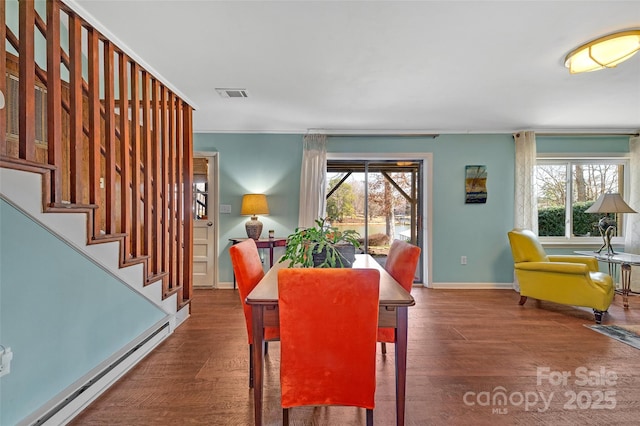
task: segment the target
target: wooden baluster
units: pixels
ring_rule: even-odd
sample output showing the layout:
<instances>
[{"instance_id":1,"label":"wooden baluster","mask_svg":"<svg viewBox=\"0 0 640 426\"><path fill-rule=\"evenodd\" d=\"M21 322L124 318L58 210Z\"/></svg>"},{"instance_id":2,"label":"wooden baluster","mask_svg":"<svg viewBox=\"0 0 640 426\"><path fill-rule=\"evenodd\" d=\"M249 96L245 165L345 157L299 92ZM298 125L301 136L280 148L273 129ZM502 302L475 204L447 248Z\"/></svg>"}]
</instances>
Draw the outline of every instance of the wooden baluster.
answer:
<instances>
[{"instance_id":1,"label":"wooden baluster","mask_svg":"<svg viewBox=\"0 0 640 426\"><path fill-rule=\"evenodd\" d=\"M69 24L70 88L70 152L69 150L70 203L82 203L82 187L83 183L82 174L83 144L83 131L82 127L83 123L82 74L82 39L81 35L82 29L80 19L75 15L69 16Z\"/></svg>"},{"instance_id":2,"label":"wooden baluster","mask_svg":"<svg viewBox=\"0 0 640 426\"><path fill-rule=\"evenodd\" d=\"M169 131L167 111L168 111L168 91L163 85L161 88L161 107L162 115L161 120L162 142L162 188L161 192L162 196L162 201L161 212L158 216L162 223L162 271L169 274L169 246L170 242L169 231L169 200L170 196L169 171L169 156L168 152L169 148ZM165 291L168 291L168 277L165 281L166 285Z\"/></svg>"},{"instance_id":3,"label":"wooden baluster","mask_svg":"<svg viewBox=\"0 0 640 426\"><path fill-rule=\"evenodd\" d=\"M180 99L175 97L176 106L175 119L176 139L175 172L175 187L176 201L175 205L176 237L176 286L182 289L183 281L182 268L184 259L183 246L183 231L184 195L182 162L183 156L183 146L182 139L184 135L182 130L183 126L182 103Z\"/></svg>"},{"instance_id":4,"label":"wooden baluster","mask_svg":"<svg viewBox=\"0 0 640 426\"><path fill-rule=\"evenodd\" d=\"M0 43L0 77L0 91L5 98L5 103L7 100L6 78L3 77L6 75L6 42ZM0 110L0 155L4 156L8 155L6 134L7 130L6 115L6 110ZM0 22L6 22L6 0L0 3ZM0 40L6 40L7 35L6 30L6 25L0 25Z\"/></svg>"},{"instance_id":5,"label":"wooden baluster","mask_svg":"<svg viewBox=\"0 0 640 426\"><path fill-rule=\"evenodd\" d=\"M20 24L19 33L19 89L19 158L31 161L35 161L35 77L34 35L35 17L34 1L23 0L19 2L19 20Z\"/></svg>"},{"instance_id":6,"label":"wooden baluster","mask_svg":"<svg viewBox=\"0 0 640 426\"><path fill-rule=\"evenodd\" d=\"M192 212L193 198L193 149L192 136L193 132L192 125L192 108L185 104L183 110L183 154L182 159L183 163L184 207L184 222L183 227L184 237L183 284L182 301L190 300L192 296L192 284L193 256L192 246L193 236L193 222L194 212Z\"/></svg>"},{"instance_id":7,"label":"wooden baluster","mask_svg":"<svg viewBox=\"0 0 640 426\"><path fill-rule=\"evenodd\" d=\"M89 203L100 206L102 198L101 187L100 182L103 176L101 162L102 157L101 146L101 111L102 107L100 97L100 68L99 41L100 37L98 33L95 29L90 29L88 33L88 105L89 112L88 123L89 157ZM93 214L92 233L91 238L99 237L102 227L103 208L96 208Z\"/></svg>"},{"instance_id":8,"label":"wooden baluster","mask_svg":"<svg viewBox=\"0 0 640 426\"><path fill-rule=\"evenodd\" d=\"M176 284L176 270L175 263L177 258L176 247L176 231L175 214L176 210L175 163L176 152L175 148L176 144L175 135L176 135L175 122L175 98L173 93L169 92L168 97L168 121L169 127L168 138L166 142L168 145L168 158L169 162L168 169L168 184L167 194L169 202L168 216L169 226L169 290L173 290Z\"/></svg>"},{"instance_id":9,"label":"wooden baluster","mask_svg":"<svg viewBox=\"0 0 640 426\"><path fill-rule=\"evenodd\" d=\"M141 255L141 243L140 239L141 227L141 223L140 219L142 210L140 192L141 178L140 173L141 163L140 130L140 106L139 67L136 62L131 62L131 88L132 92L131 107L132 109L131 114L132 132L131 136L132 142L132 168L131 187L132 197L131 214L132 218L131 233L131 239L132 255L135 259Z\"/></svg>"},{"instance_id":10,"label":"wooden baluster","mask_svg":"<svg viewBox=\"0 0 640 426\"><path fill-rule=\"evenodd\" d=\"M120 123L120 228L121 232L126 234L123 241L124 248L123 252L125 262L131 255L130 241L131 223L131 193L130 189L131 181L130 137L129 116L129 94L128 57L122 52L118 52L119 64L119 105L120 109L119 113Z\"/></svg>"},{"instance_id":11,"label":"wooden baluster","mask_svg":"<svg viewBox=\"0 0 640 426\"><path fill-rule=\"evenodd\" d=\"M162 163L161 159L162 153L162 144L161 117L164 111L162 108L159 83L155 78L152 83L153 91L153 148L152 152L153 156L153 192L152 203L154 214L152 226L153 234L153 247L149 254L153 256L153 269L155 274L163 273L161 260L163 239L162 230Z\"/></svg>"},{"instance_id":12,"label":"wooden baluster","mask_svg":"<svg viewBox=\"0 0 640 426\"><path fill-rule=\"evenodd\" d=\"M143 88L142 93L143 134L144 156L144 183L143 187L144 219L143 227L144 241L144 254L151 256L153 240L152 217L152 160L151 147L152 143L151 132L151 124L150 81L149 74L145 71L142 72L142 84Z\"/></svg>"},{"instance_id":13,"label":"wooden baluster","mask_svg":"<svg viewBox=\"0 0 640 426\"><path fill-rule=\"evenodd\" d=\"M47 24L46 31L47 53L47 129L48 163L55 167L51 181L50 200L53 204L62 202L62 177L63 173L62 146L62 105L60 64L61 60L60 37L60 9L58 1L48 1L47 6Z\"/></svg>"},{"instance_id":14,"label":"wooden baluster","mask_svg":"<svg viewBox=\"0 0 640 426\"><path fill-rule=\"evenodd\" d=\"M113 234L117 232L115 227L116 221L115 207L116 199L116 146L115 123L115 102L114 98L115 94L114 69L114 48L111 42L105 40L103 49L104 53L104 74L105 118L105 195L105 230L106 234Z\"/></svg>"}]
</instances>

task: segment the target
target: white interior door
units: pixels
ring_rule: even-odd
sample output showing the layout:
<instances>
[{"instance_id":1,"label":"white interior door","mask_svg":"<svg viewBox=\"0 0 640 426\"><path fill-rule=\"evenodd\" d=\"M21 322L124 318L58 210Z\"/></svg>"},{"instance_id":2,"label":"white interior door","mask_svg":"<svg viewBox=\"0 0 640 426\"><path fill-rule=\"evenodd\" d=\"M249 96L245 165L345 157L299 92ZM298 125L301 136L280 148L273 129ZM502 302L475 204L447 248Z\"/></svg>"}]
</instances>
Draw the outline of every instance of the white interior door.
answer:
<instances>
[{"instance_id":1,"label":"white interior door","mask_svg":"<svg viewBox=\"0 0 640 426\"><path fill-rule=\"evenodd\" d=\"M217 240L217 226L216 222L217 214L217 157L210 155L196 155L194 157L194 165L193 192L194 196L193 207L194 220L193 231L193 286L200 288L216 288Z\"/></svg>"}]
</instances>

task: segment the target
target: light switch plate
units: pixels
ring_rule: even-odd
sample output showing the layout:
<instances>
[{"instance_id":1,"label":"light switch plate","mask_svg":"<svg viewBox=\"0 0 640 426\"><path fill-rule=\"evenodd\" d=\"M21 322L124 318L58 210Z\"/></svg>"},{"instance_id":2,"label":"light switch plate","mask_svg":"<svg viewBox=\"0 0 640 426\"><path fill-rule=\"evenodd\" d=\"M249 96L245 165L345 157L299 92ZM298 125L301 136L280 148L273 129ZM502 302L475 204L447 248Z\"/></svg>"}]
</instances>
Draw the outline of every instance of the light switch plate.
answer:
<instances>
[{"instance_id":1,"label":"light switch plate","mask_svg":"<svg viewBox=\"0 0 640 426\"><path fill-rule=\"evenodd\" d=\"M231 212L231 205L225 204L221 204L220 207L220 214L230 214Z\"/></svg>"}]
</instances>

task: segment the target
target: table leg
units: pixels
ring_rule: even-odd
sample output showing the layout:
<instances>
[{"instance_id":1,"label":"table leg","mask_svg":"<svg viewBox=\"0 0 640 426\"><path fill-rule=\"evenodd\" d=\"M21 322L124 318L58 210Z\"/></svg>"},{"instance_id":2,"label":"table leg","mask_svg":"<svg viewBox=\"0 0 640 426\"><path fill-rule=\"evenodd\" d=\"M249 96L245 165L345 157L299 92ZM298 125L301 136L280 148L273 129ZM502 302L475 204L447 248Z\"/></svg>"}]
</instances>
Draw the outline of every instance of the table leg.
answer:
<instances>
[{"instance_id":1,"label":"table leg","mask_svg":"<svg viewBox=\"0 0 640 426\"><path fill-rule=\"evenodd\" d=\"M396 307L396 345L395 349L396 373L396 422L397 426L404 426L405 408L406 374L407 346L408 316L408 307Z\"/></svg>"},{"instance_id":2,"label":"table leg","mask_svg":"<svg viewBox=\"0 0 640 426\"><path fill-rule=\"evenodd\" d=\"M254 367L253 371L254 377L253 383L254 397L254 410L255 426L262 426L262 411L263 389L263 375L264 369L263 364L264 352L264 327L263 306L259 305L252 305L252 318L253 350L253 361Z\"/></svg>"},{"instance_id":3,"label":"table leg","mask_svg":"<svg viewBox=\"0 0 640 426\"><path fill-rule=\"evenodd\" d=\"M628 300L628 296L630 291L631 277L631 265L624 263L621 266L621 283L622 287L621 291L623 299L623 305L626 310L629 306Z\"/></svg>"},{"instance_id":4,"label":"table leg","mask_svg":"<svg viewBox=\"0 0 640 426\"><path fill-rule=\"evenodd\" d=\"M274 246L272 242L269 247L270 259L270 265L269 263L270 269L273 265L274 249Z\"/></svg>"}]
</instances>

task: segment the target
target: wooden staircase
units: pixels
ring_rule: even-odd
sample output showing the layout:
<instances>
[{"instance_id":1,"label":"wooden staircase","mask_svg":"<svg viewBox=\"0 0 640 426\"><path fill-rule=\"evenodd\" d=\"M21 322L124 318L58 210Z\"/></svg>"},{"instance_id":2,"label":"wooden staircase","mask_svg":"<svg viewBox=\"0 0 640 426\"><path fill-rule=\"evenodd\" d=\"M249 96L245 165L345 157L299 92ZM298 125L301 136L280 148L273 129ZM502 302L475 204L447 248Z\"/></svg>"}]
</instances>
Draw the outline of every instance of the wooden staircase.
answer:
<instances>
[{"instance_id":1,"label":"wooden staircase","mask_svg":"<svg viewBox=\"0 0 640 426\"><path fill-rule=\"evenodd\" d=\"M15 51L7 53L4 42L0 44L0 66L6 78L0 80L0 90L5 94L6 108L0 112L0 167L14 171L2 171L3 193L11 192L10 185L24 192L24 182L30 182L27 191L34 192L33 185L42 189L36 193L40 205L38 211L28 213L81 213L84 220L69 220L82 231L69 231L72 239L82 238L88 252L101 252L93 246L116 247L117 264L128 281L139 279L141 291L154 282L160 293L160 303L172 302L174 312L188 306L192 292L192 107L105 37L69 7L58 0L46 0L46 12L41 17L33 1L21 0L18 4L18 23L0 26L3 36ZM36 31L45 38L46 52L36 52ZM0 2L0 19L7 23L7 2ZM46 56L45 64L37 61ZM10 29L18 27L18 35Z\"/></svg>"}]
</instances>

